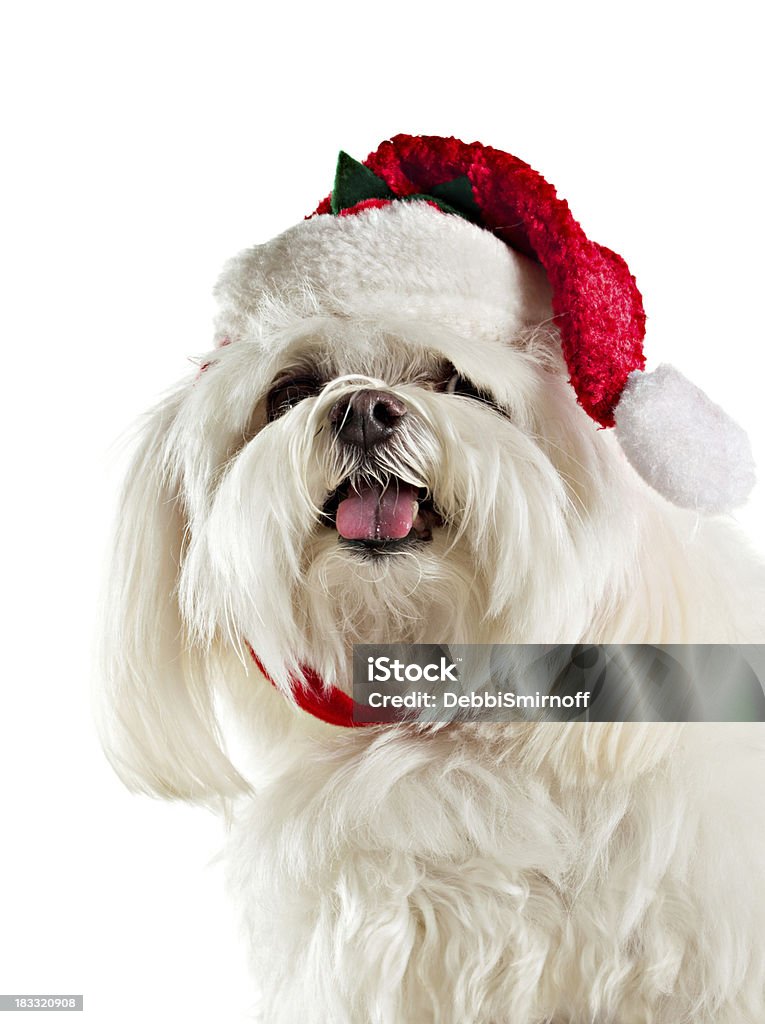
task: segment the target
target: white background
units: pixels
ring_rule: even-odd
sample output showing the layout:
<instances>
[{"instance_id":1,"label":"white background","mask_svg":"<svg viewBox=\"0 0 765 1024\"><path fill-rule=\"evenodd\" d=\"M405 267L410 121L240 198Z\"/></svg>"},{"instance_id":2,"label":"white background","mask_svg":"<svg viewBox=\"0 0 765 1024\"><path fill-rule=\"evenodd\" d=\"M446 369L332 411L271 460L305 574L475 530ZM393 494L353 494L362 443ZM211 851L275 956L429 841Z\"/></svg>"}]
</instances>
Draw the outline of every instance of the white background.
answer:
<instances>
[{"instance_id":1,"label":"white background","mask_svg":"<svg viewBox=\"0 0 765 1024\"><path fill-rule=\"evenodd\" d=\"M220 844L220 825L204 811L137 798L125 793L101 756L90 721L88 694L97 592L110 517L125 457L117 441L128 425L210 345L213 281L226 257L299 221L329 191L339 147L360 158L396 132L454 135L511 151L537 167L565 195L589 236L623 254L636 274L649 316L648 362L673 361L735 415L751 432L760 465L765 467L763 314L762 67L757 4L578 3L422 5L378 4L86 3L8 3L0 30L3 111L2 204L2 554L4 657L0 717L0 992L81 992L91 1022L242 1022L252 999L233 912L224 898L220 867L207 865ZM763 486L739 519L763 541Z\"/></svg>"}]
</instances>

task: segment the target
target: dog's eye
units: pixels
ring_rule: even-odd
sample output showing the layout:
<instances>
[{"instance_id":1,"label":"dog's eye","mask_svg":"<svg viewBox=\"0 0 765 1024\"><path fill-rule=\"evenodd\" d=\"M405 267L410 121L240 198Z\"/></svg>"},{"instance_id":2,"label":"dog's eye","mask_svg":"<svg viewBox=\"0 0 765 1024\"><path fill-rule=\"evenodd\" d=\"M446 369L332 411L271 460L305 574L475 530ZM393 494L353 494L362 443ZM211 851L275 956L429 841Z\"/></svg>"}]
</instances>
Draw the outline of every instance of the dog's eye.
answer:
<instances>
[{"instance_id":1,"label":"dog's eye","mask_svg":"<svg viewBox=\"0 0 765 1024\"><path fill-rule=\"evenodd\" d=\"M458 395L471 398L489 405L493 405L494 401L488 394L477 387L467 378L455 372L446 383L444 389L445 393Z\"/></svg>"},{"instance_id":2,"label":"dog's eye","mask_svg":"<svg viewBox=\"0 0 765 1024\"><path fill-rule=\"evenodd\" d=\"M304 399L316 395L321 388L321 383L316 377L308 375L302 375L279 381L272 388L268 396L268 418L270 422L280 417Z\"/></svg>"}]
</instances>

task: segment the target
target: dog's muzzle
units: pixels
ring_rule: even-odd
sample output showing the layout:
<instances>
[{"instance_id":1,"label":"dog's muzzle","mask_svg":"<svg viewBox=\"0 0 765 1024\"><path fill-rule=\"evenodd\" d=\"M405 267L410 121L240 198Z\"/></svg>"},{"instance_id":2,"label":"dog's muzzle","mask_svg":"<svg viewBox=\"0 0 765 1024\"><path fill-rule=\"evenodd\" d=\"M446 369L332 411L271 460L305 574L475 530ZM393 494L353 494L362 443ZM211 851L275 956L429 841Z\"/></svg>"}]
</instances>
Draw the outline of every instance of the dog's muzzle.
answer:
<instances>
[{"instance_id":1,"label":"dog's muzzle","mask_svg":"<svg viewBox=\"0 0 765 1024\"><path fill-rule=\"evenodd\" d=\"M363 472L344 481L329 498L323 509L327 524L335 528L344 543L380 551L389 550L407 542L430 540L432 526L441 522L423 488L397 477L378 478L374 471L366 476ZM393 440L408 412L407 405L390 391L364 388L343 396L330 410L329 420L337 443L353 449L368 461L374 461L374 450Z\"/></svg>"}]
</instances>

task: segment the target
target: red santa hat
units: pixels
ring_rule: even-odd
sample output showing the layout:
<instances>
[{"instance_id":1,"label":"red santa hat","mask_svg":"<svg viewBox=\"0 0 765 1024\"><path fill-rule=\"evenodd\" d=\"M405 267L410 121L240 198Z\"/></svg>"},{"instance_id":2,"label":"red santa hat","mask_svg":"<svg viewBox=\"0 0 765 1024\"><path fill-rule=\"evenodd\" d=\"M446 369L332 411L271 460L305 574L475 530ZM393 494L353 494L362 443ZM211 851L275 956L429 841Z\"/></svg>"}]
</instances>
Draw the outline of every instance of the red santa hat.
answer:
<instances>
[{"instance_id":1,"label":"red santa hat","mask_svg":"<svg viewBox=\"0 0 765 1024\"><path fill-rule=\"evenodd\" d=\"M399 135L379 146L362 164L341 152L333 191L317 208L312 220L326 221L322 214L343 217L392 206L400 229L401 220L411 221L409 235L423 237L423 245L451 247L451 260L462 260L465 273L470 274L470 262L476 251L475 226L490 233L512 250L541 264L552 291L552 307L572 385L584 410L602 427L614 427L622 448L632 465L651 486L677 505L711 513L727 511L745 502L754 482L753 460L747 434L719 407L671 366L664 365L647 374L643 349L645 318L641 295L625 261L613 251L589 240L551 184L519 158L478 143L467 144L453 138ZM406 282L406 260L398 261L396 286L404 297L422 289L422 281ZM424 203L443 213L441 230L430 217L425 233L422 210ZM335 270L330 238L323 271L331 277ZM453 299L451 283L444 282L444 300L447 306ZM467 222L464 231L454 230L454 218ZM374 248L374 232L363 240ZM375 215L375 232L385 217ZM416 274L417 259L408 264ZM502 285L498 274L493 285Z\"/></svg>"}]
</instances>

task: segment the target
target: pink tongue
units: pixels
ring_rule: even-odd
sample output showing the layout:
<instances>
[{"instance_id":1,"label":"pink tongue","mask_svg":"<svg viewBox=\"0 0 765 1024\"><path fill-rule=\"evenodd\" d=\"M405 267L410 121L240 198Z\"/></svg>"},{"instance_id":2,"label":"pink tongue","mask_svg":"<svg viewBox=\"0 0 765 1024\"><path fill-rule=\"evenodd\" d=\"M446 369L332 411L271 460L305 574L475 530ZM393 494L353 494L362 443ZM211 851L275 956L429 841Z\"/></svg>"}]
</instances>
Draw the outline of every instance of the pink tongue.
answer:
<instances>
[{"instance_id":1,"label":"pink tongue","mask_svg":"<svg viewBox=\"0 0 765 1024\"><path fill-rule=\"evenodd\" d=\"M340 502L336 515L336 527L341 536L349 540L384 541L405 538L412 528L418 489L412 485L393 481L384 490L380 484L365 485L359 492L352 492L351 496Z\"/></svg>"}]
</instances>

